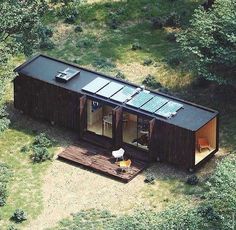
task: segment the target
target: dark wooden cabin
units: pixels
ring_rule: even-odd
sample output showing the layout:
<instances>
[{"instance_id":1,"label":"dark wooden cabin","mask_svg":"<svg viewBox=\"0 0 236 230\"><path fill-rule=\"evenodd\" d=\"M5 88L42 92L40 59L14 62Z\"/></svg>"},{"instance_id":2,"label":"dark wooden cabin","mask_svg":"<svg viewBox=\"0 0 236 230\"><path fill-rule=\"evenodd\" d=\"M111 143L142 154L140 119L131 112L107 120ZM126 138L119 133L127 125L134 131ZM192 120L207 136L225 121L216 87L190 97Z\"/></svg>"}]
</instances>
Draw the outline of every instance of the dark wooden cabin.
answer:
<instances>
[{"instance_id":1,"label":"dark wooden cabin","mask_svg":"<svg viewBox=\"0 0 236 230\"><path fill-rule=\"evenodd\" d=\"M161 161L173 164L185 169L194 169L209 159L218 151L219 133L219 119L217 111L198 105L161 93L147 90L143 87L89 70L85 68L43 55L38 55L15 69L18 75L14 80L14 107L30 116L48 121L68 128L78 132L78 138L111 150L123 147L130 157L146 161ZM199 139L205 140L209 146L207 148L199 149Z\"/></svg>"}]
</instances>

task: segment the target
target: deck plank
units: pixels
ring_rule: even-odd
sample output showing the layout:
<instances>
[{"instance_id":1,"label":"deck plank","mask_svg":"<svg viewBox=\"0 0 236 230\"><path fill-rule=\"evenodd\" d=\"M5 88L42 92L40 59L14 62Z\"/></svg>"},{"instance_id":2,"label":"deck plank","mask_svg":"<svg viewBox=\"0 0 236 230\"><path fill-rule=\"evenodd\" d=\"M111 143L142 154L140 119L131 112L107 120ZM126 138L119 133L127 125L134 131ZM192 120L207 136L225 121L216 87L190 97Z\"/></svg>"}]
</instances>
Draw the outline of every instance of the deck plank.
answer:
<instances>
[{"instance_id":1,"label":"deck plank","mask_svg":"<svg viewBox=\"0 0 236 230\"><path fill-rule=\"evenodd\" d=\"M133 179L137 175L148 166L147 162L138 161L134 159L131 159L132 163L130 169L126 172L120 172L119 167L115 162L115 159L111 155L109 151L100 147L94 146L89 143L85 142L80 142L80 143L73 145L68 146L65 150L58 155L58 158L61 159L71 161L89 168L93 170L104 174L112 177L126 183Z\"/></svg>"}]
</instances>

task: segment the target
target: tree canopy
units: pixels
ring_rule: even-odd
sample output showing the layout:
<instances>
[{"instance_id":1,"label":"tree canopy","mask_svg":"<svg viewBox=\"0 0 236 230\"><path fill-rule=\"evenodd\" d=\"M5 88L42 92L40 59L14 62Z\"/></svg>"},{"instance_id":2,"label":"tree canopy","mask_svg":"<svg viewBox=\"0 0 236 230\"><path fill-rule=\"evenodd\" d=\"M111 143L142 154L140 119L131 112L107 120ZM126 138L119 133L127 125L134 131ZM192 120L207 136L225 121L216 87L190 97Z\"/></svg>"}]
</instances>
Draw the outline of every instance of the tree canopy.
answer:
<instances>
[{"instance_id":1,"label":"tree canopy","mask_svg":"<svg viewBox=\"0 0 236 230\"><path fill-rule=\"evenodd\" d=\"M196 9L190 24L189 28L179 33L176 40L180 43L181 49L186 59L186 63L189 70L193 71L195 75L205 78L209 80L214 80L220 83L228 83L232 81L236 73L236 19L236 1L232 0L216 0L211 9L206 11L201 7Z\"/></svg>"},{"instance_id":2,"label":"tree canopy","mask_svg":"<svg viewBox=\"0 0 236 230\"><path fill-rule=\"evenodd\" d=\"M41 35L38 31L42 26L41 21L41 17L44 12L47 5L44 0L29 0L25 1L21 0L0 0L0 10L1 14L0 21L0 83L0 132L4 130L7 126L9 124L9 120L6 119L6 114L4 111L4 107L2 107L3 101L3 96L6 84L6 83L12 75L12 69L9 62L12 56L18 53L23 53L26 55L32 54L33 49L37 47L40 41L40 35Z\"/></svg>"}]
</instances>

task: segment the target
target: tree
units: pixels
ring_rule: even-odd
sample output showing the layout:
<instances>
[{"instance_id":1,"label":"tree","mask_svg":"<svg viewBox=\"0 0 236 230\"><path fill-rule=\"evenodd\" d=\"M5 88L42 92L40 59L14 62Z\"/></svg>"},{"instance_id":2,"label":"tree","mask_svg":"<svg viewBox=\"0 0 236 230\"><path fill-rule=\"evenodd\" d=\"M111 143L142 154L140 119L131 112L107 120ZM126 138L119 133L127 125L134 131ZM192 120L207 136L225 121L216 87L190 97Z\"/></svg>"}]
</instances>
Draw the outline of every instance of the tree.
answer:
<instances>
[{"instance_id":1,"label":"tree","mask_svg":"<svg viewBox=\"0 0 236 230\"><path fill-rule=\"evenodd\" d=\"M3 111L2 106L3 102L2 100L5 87L6 83L12 75L12 69L9 65L9 61L13 55L19 53L23 53L26 55L32 54L33 49L39 45L40 39L40 33L37 32L42 25L40 19L44 12L47 6L46 2L43 0L0 0L0 10L1 14L0 21L0 111ZM6 127L6 118L0 114L0 130L2 130L1 127Z\"/></svg>"},{"instance_id":2,"label":"tree","mask_svg":"<svg viewBox=\"0 0 236 230\"><path fill-rule=\"evenodd\" d=\"M178 34L177 39L181 47L183 54L186 58L186 66L196 75L210 80L214 80L221 84L231 82L235 76L236 70L236 0L216 0L213 5L212 8L206 11L201 7L196 9L192 19L190 22L190 27Z\"/></svg>"}]
</instances>

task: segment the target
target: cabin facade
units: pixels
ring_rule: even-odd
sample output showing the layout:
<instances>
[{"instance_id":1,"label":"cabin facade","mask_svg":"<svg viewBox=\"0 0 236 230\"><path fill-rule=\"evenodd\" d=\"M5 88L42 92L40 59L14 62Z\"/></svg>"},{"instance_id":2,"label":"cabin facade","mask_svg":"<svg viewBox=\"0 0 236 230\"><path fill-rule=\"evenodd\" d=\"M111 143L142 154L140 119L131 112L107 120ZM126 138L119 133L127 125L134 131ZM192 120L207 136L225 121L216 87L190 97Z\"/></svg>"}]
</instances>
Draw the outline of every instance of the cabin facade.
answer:
<instances>
[{"instance_id":1,"label":"cabin facade","mask_svg":"<svg viewBox=\"0 0 236 230\"><path fill-rule=\"evenodd\" d=\"M121 147L125 149L127 155L132 158L148 162L159 161L173 164L183 169L195 169L212 157L218 151L219 135L219 115L217 111L185 101L176 98L162 93L150 91L137 85L101 74L75 65L43 55L38 55L15 69L18 75L14 80L14 104L15 108L34 118L46 120L78 132L78 138L113 151ZM199 145L199 140L206 140L208 145L201 149Z\"/></svg>"}]
</instances>

